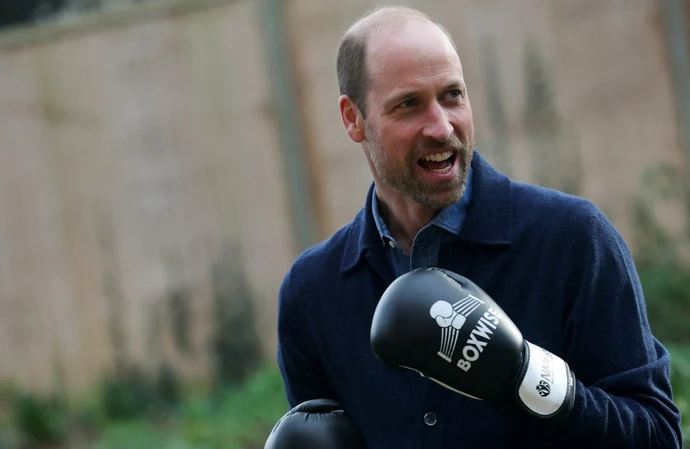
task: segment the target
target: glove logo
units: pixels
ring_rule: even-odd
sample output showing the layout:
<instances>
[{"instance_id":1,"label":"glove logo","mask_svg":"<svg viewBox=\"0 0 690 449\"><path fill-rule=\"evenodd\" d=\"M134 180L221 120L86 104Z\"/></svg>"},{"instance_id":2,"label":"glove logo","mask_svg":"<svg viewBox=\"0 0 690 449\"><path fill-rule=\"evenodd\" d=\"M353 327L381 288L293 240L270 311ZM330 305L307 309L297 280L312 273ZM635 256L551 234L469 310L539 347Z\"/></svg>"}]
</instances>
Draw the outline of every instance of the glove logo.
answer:
<instances>
[{"instance_id":1,"label":"glove logo","mask_svg":"<svg viewBox=\"0 0 690 449\"><path fill-rule=\"evenodd\" d=\"M541 349L542 355L542 362L541 371L540 375L541 379L536 386L537 391L541 397L545 397L549 395L551 389L551 385L553 381L553 372L552 368L553 360L553 355L548 351Z\"/></svg>"},{"instance_id":2,"label":"glove logo","mask_svg":"<svg viewBox=\"0 0 690 449\"><path fill-rule=\"evenodd\" d=\"M540 380L537 386L536 385L536 389L538 393L541 397L545 397L549 395L550 393L550 387L548 383L544 380Z\"/></svg>"},{"instance_id":3,"label":"glove logo","mask_svg":"<svg viewBox=\"0 0 690 449\"><path fill-rule=\"evenodd\" d=\"M445 301L438 301L433 304L430 309L430 314L442 330L440 349L437 354L449 363L456 346L460 330L465 323L468 316L481 305L485 302L469 294L466 297L452 305Z\"/></svg>"}]
</instances>

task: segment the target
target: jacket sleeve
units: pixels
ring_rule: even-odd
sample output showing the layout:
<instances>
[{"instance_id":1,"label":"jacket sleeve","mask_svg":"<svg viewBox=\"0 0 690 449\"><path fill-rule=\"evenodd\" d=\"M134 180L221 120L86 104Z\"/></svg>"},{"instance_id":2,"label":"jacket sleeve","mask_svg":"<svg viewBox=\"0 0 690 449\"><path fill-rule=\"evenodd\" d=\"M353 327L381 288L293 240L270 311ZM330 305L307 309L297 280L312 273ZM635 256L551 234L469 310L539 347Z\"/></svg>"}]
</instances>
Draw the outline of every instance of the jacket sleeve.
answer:
<instances>
[{"instance_id":1,"label":"jacket sleeve","mask_svg":"<svg viewBox=\"0 0 690 449\"><path fill-rule=\"evenodd\" d=\"M296 263L284 279L279 292L278 313L278 335L277 362L283 378L285 390L289 404L293 407L307 400L314 399L329 399L338 400L330 384L319 355L319 348L313 335L313 327L318 321L314 308L308 304L314 300L314 291L307 293L307 282L302 282L298 279L300 271Z\"/></svg>"},{"instance_id":2,"label":"jacket sleeve","mask_svg":"<svg viewBox=\"0 0 690 449\"><path fill-rule=\"evenodd\" d=\"M564 357L577 378L574 408L561 428L553 435L553 447L566 448L657 448L672 449L681 447L680 413L673 401L670 380L670 357L663 345L653 336L648 322L645 301L640 282L630 251L620 235L602 213L592 205L589 216L577 227L579 238L575 238L569 256L574 256L574 272L571 278L572 288L576 291L564 317Z\"/></svg>"}]
</instances>

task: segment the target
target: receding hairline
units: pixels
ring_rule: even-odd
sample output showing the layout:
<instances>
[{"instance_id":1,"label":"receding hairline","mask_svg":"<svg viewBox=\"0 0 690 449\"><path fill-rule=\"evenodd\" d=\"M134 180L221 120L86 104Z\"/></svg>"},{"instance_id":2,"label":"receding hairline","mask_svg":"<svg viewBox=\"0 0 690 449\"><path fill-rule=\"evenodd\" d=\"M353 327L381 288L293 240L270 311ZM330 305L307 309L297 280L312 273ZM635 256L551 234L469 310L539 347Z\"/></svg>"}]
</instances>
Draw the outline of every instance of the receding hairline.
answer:
<instances>
[{"instance_id":1,"label":"receding hairline","mask_svg":"<svg viewBox=\"0 0 690 449\"><path fill-rule=\"evenodd\" d=\"M344 34L343 39L348 37L361 39L366 47L366 40L370 34L381 27L400 28L411 22L418 21L427 22L436 26L444 32L455 49L455 44L447 30L438 22L433 19L428 15L418 10L412 8L401 6L378 6L366 13L352 25L348 29Z\"/></svg>"}]
</instances>

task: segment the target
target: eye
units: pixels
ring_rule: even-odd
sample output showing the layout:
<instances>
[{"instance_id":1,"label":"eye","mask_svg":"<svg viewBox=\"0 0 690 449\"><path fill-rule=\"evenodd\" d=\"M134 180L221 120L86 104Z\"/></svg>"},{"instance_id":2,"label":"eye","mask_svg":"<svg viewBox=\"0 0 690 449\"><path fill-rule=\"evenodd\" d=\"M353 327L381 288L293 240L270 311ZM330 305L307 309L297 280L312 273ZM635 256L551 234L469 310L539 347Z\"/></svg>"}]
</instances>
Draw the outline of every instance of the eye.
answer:
<instances>
[{"instance_id":1,"label":"eye","mask_svg":"<svg viewBox=\"0 0 690 449\"><path fill-rule=\"evenodd\" d=\"M463 91L456 89L448 92L447 95L449 98L454 99L462 98L464 95L463 96Z\"/></svg>"},{"instance_id":2,"label":"eye","mask_svg":"<svg viewBox=\"0 0 690 449\"><path fill-rule=\"evenodd\" d=\"M410 108L416 105L417 104L417 100L415 99L409 99L399 104L398 107L403 109Z\"/></svg>"}]
</instances>

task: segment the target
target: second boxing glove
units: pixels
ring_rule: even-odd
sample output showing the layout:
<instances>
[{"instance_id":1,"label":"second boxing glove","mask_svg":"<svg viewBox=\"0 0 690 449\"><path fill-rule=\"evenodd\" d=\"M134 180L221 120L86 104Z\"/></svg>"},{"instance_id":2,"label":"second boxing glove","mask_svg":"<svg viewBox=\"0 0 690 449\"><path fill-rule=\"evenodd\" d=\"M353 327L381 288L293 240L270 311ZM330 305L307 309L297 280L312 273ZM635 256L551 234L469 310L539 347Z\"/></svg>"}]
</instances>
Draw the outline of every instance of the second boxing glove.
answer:
<instances>
[{"instance_id":1,"label":"second boxing glove","mask_svg":"<svg viewBox=\"0 0 690 449\"><path fill-rule=\"evenodd\" d=\"M316 399L301 403L286 413L275 425L265 444L265 449L366 449L364 439L359 430L340 404L335 401L326 399Z\"/></svg>"},{"instance_id":2,"label":"second boxing glove","mask_svg":"<svg viewBox=\"0 0 690 449\"><path fill-rule=\"evenodd\" d=\"M449 389L473 398L497 404L512 402L533 416L554 422L566 416L573 406L575 384L574 377L566 362L550 352L524 340L519 330L489 295L468 279L446 270L433 268L415 270L398 278L386 289L374 313L370 335L372 348L376 357L388 366L412 369Z\"/></svg>"}]
</instances>

